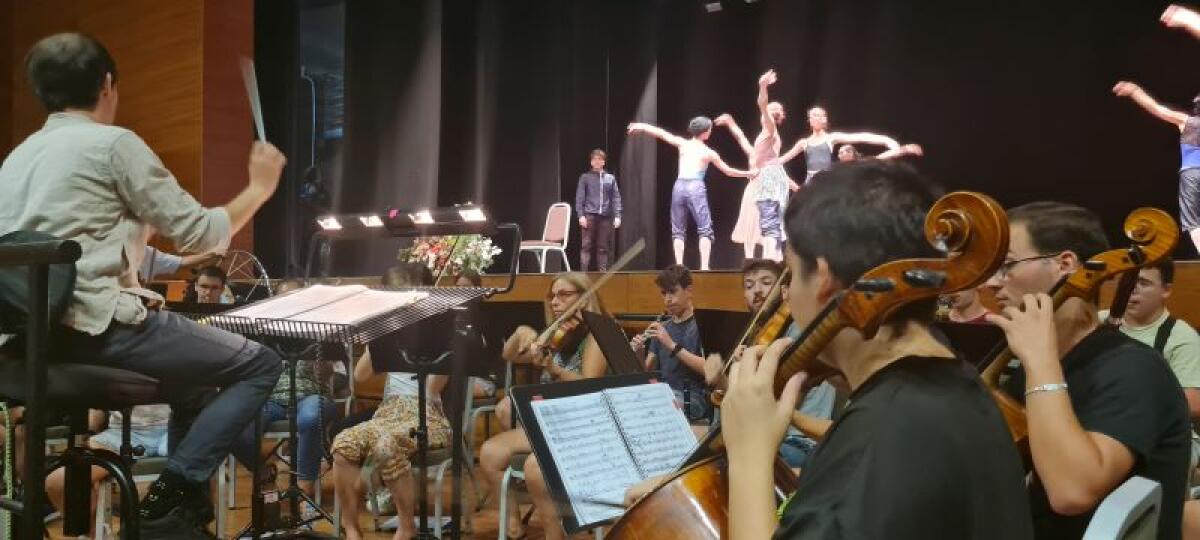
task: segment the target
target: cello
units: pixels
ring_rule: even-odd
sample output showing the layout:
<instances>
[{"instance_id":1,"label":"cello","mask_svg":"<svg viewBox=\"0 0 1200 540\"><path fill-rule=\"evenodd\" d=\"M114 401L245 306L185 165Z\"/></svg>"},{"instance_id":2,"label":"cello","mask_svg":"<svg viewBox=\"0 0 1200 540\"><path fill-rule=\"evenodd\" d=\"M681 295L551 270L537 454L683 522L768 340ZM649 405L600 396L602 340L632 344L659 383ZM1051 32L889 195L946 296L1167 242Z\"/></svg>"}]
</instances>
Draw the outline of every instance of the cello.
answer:
<instances>
[{"instance_id":1,"label":"cello","mask_svg":"<svg viewBox=\"0 0 1200 540\"><path fill-rule=\"evenodd\" d=\"M905 305L978 285L992 275L1001 263L1007 249L1009 230L1005 213L998 203L985 195L966 192L954 192L939 199L929 211L925 223L926 238L941 251L956 254L947 259L911 259L888 262L867 272L848 289L839 292L789 346L781 359L773 385L777 396L792 375L800 371L810 372L806 387L816 384L821 377L812 375L823 366L816 357L841 329L853 328L869 339L894 312ZM622 539L719 539L727 536L729 504L728 468L718 423L700 443L697 450L681 470L636 502L613 526L607 536ZM775 471L777 494L794 488L795 477L777 457Z\"/></svg>"},{"instance_id":2,"label":"cello","mask_svg":"<svg viewBox=\"0 0 1200 540\"><path fill-rule=\"evenodd\" d=\"M1154 208L1138 208L1131 212L1124 222L1124 234L1132 241L1129 247L1105 251L1084 262L1081 268L1068 276L1051 291L1053 305L1056 310L1072 297L1091 301L1095 299L1102 284L1112 278L1124 274L1114 304L1118 314L1122 313L1139 269L1157 263L1172 253L1177 243L1180 231L1174 219L1164 211ZM1023 404L1003 389L1000 380L1004 367L1014 358L1005 340L1001 340L980 364L983 368L980 375L1000 410L1028 470L1032 464L1028 440L1028 427Z\"/></svg>"}]
</instances>

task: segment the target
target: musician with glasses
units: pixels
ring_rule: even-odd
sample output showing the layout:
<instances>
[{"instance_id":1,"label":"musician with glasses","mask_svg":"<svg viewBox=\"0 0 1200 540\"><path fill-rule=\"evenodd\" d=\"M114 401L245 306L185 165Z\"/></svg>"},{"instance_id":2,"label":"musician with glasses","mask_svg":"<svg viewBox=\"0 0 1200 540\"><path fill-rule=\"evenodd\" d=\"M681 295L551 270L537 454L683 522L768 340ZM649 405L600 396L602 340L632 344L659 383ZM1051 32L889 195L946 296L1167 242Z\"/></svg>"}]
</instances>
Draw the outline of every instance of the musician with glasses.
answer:
<instances>
[{"instance_id":1,"label":"musician with glasses","mask_svg":"<svg viewBox=\"0 0 1200 540\"><path fill-rule=\"evenodd\" d=\"M533 365L542 369L541 383L601 377L607 372L607 361L595 340L587 331L578 314L562 323L569 330L553 352L540 342L538 332L527 326L518 327L504 344L502 356L508 362ZM485 441L480 450L480 468L496 502L506 494L498 493L502 478L514 455L529 454L524 466L526 484L542 519L547 538L560 538L563 532L556 508L545 485L525 431L514 423L513 408L510 398L506 397L497 404L496 415L504 430ZM546 318L549 325L582 300L584 310L607 314L598 296L593 294L581 300L582 296L591 286L591 280L584 273L568 272L556 276L546 297ZM499 523L509 538L518 538L524 535L516 498L509 498L507 516L500 516Z\"/></svg>"},{"instance_id":2,"label":"musician with glasses","mask_svg":"<svg viewBox=\"0 0 1200 540\"><path fill-rule=\"evenodd\" d=\"M1049 294L1061 280L1082 268L1083 262L1109 248L1099 217L1082 207L1056 202L1035 202L1009 210L1010 238L1007 260L987 283L1004 309L1001 314L989 314L986 319L1004 329L1010 349L1022 363L1011 384L1024 399L1028 425L1028 437L1034 468L1029 488L1036 534L1043 538L1080 538L1101 501L1130 477L1141 476L1162 484L1162 499L1158 527L1158 538L1179 538L1191 448L1188 406L1179 384L1160 355L1112 327L1100 325L1092 301L1072 298L1056 310Z\"/></svg>"}]
</instances>

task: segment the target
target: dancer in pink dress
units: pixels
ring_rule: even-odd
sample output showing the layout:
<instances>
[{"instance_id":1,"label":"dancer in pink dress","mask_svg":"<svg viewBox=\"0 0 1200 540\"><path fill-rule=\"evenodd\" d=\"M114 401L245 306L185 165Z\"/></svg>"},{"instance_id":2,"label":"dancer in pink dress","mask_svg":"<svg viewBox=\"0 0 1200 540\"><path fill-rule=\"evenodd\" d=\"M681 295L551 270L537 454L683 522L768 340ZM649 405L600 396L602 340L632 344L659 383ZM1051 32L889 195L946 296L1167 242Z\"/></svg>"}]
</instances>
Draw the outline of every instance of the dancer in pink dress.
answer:
<instances>
[{"instance_id":1,"label":"dancer in pink dress","mask_svg":"<svg viewBox=\"0 0 1200 540\"><path fill-rule=\"evenodd\" d=\"M752 145L730 114L721 114L714 123L728 128L746 154L752 168L759 168L760 174L749 180L744 190L738 220L732 234L732 241L743 244L744 256L748 259L755 258L755 244L763 244L763 258L781 260L781 251L777 249L782 237L775 227L763 227L759 201L776 202L778 206L766 209L770 214L773 209L781 214L786 198L787 188L798 189L798 185L790 179L776 160L781 149L781 140L778 129L787 116L781 103L769 101L768 87L776 82L777 76L774 70L768 70L759 79L757 101L761 129ZM763 186L764 181L772 187L764 195ZM782 195L777 188L783 186Z\"/></svg>"}]
</instances>

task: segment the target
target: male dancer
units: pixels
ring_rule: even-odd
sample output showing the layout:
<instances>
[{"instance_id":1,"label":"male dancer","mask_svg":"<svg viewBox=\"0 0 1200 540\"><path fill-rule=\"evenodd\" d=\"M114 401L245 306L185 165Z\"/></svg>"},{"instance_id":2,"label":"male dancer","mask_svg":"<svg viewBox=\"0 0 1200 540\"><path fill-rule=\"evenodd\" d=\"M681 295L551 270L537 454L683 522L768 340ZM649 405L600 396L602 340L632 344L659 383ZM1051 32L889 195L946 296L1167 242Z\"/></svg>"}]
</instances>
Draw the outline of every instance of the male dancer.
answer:
<instances>
[{"instance_id":1,"label":"male dancer","mask_svg":"<svg viewBox=\"0 0 1200 540\"><path fill-rule=\"evenodd\" d=\"M733 241L743 243L746 259L753 258L755 243L762 242L764 258L778 261L782 260L782 252L778 249L782 241L782 229L779 220L788 197L788 191L798 189L799 185L789 178L782 165L776 161L782 146L777 127L787 118L781 103L769 101L768 87L776 82L777 76L774 70L769 70L760 77L757 104L759 109L761 129L752 146L730 114L723 114L717 118L716 125L726 125L746 153L751 167L759 169L760 174L747 185L742 201L743 207L733 234ZM757 224L745 224L742 220L757 215ZM745 228L758 226L758 234ZM753 211L747 211L747 202L753 207Z\"/></svg>"},{"instance_id":2,"label":"male dancer","mask_svg":"<svg viewBox=\"0 0 1200 540\"><path fill-rule=\"evenodd\" d=\"M79 242L82 248L73 295L62 324L66 327L58 344L64 361L96 364L137 372L157 379L173 399L170 426L171 454L165 470L151 486L140 506L142 539L210 538L204 528L211 515L206 497L208 480L247 424L259 413L281 373L281 358L271 350L247 339L156 308L163 298L138 286L137 275L149 226L185 252L202 252L227 248L231 235L245 226L276 189L286 158L270 144L255 143L249 153L249 185L222 208L205 208L183 189L143 140L129 130L113 125L118 102L116 63L101 43L83 34L67 33L46 37L31 47L24 64L35 94L50 114L44 126L16 147L0 167L0 234L21 230L39 231ZM222 389L205 407L198 403L196 394L214 386Z\"/></svg>"},{"instance_id":3,"label":"male dancer","mask_svg":"<svg viewBox=\"0 0 1200 540\"><path fill-rule=\"evenodd\" d=\"M676 147L679 151L678 176L673 186L671 208L671 222L674 256L677 264L683 264L684 243L687 229L687 216L690 214L697 227L701 263L700 270L705 271L710 269L709 264L712 240L714 236L704 177L710 163L715 165L725 174L732 177L751 178L757 171L735 169L726 164L717 152L704 143L711 135L713 121L705 116L698 116L690 121L688 126L689 140L652 125L638 122L628 124L627 134L646 133Z\"/></svg>"}]
</instances>

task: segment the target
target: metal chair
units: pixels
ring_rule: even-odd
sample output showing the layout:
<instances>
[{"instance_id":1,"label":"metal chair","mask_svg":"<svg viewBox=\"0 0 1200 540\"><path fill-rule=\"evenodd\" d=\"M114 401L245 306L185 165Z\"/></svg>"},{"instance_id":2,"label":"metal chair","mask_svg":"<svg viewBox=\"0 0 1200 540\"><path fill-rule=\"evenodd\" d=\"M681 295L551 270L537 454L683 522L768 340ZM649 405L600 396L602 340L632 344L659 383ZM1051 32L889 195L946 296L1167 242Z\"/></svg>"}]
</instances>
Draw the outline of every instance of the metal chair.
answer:
<instances>
[{"instance_id":1,"label":"metal chair","mask_svg":"<svg viewBox=\"0 0 1200 540\"><path fill-rule=\"evenodd\" d=\"M1097 508L1083 536L1083 540L1151 540L1157 538L1157 530L1162 498L1161 487L1158 482L1134 475L1106 497Z\"/></svg>"},{"instance_id":2,"label":"metal chair","mask_svg":"<svg viewBox=\"0 0 1200 540\"><path fill-rule=\"evenodd\" d=\"M538 258L540 274L546 272L546 252L557 252L561 255L563 264L566 271L571 270L565 250L569 240L572 210L570 204L563 202L559 202L551 205L548 210L541 240L527 240L520 243L520 253L531 252ZM518 273L519 271L519 256L518 258Z\"/></svg>"}]
</instances>

